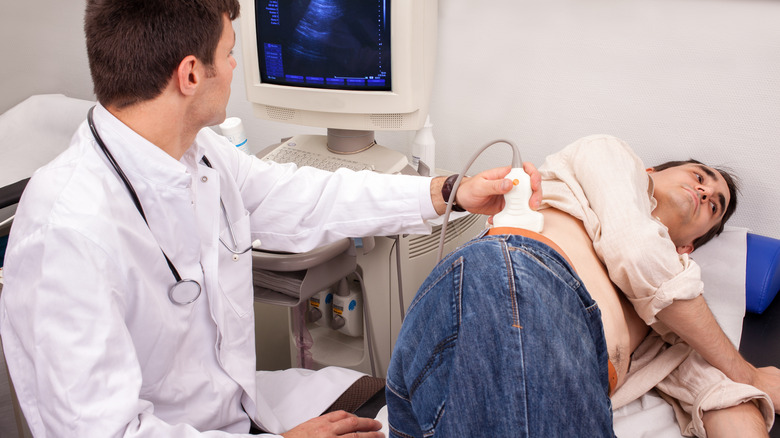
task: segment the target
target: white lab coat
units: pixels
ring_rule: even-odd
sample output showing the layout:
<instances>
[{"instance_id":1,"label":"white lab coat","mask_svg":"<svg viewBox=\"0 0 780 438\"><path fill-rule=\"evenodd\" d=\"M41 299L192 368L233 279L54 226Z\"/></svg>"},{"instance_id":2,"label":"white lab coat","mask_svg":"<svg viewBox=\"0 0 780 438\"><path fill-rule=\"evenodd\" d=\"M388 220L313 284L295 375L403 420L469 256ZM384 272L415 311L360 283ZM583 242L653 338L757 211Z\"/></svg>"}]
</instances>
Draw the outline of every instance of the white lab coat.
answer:
<instances>
[{"instance_id":1,"label":"white lab coat","mask_svg":"<svg viewBox=\"0 0 780 438\"><path fill-rule=\"evenodd\" d=\"M235 257L218 242L217 235L232 243L219 203L221 195L241 248L258 238L263 248L301 252L342 237L430 232L425 220L435 216L429 197L429 179L341 171L331 174L310 169L268 164L240 152L208 128L201 131L184 157L178 162L128 128L99 105L93 114L97 129L136 190L150 226L143 221L124 186L98 148L85 122L80 126L69 149L34 175L19 205L6 256L5 286L0 304L0 326L7 362L26 418L35 436L101 437L192 436L212 436L247 432L249 425L245 410L265 429L279 434L293 425L288 415L275 410L274 401L256 390L253 299L250 254ZM183 278L196 280L204 287L202 296L191 305L171 304L166 291L175 282L161 252L165 252ZM295 395L289 395L284 403L295 407ZM206 167L201 159L205 153L214 169Z\"/></svg>"}]
</instances>

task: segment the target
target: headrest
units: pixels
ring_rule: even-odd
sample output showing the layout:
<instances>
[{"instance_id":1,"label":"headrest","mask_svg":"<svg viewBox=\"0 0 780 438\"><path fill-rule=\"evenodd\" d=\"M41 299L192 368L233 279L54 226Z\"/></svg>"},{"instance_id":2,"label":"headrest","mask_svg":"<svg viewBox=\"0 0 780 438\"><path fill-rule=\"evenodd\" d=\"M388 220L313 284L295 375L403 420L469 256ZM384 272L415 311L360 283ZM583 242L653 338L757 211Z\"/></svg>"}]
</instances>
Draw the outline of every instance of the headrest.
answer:
<instances>
[{"instance_id":1,"label":"headrest","mask_svg":"<svg viewBox=\"0 0 780 438\"><path fill-rule=\"evenodd\" d=\"M769 305L775 297L780 289L780 240L775 239L755 234L748 233L747 238L746 281L746 311L761 314Z\"/></svg>"}]
</instances>

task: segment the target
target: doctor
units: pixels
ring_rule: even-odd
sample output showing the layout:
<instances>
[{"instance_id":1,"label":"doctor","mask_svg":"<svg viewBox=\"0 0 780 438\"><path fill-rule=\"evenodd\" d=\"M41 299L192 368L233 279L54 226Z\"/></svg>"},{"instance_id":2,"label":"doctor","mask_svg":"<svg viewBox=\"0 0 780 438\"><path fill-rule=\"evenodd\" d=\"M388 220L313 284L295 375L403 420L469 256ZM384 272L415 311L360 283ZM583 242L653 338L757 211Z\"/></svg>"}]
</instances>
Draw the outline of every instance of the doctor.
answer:
<instances>
[{"instance_id":1,"label":"doctor","mask_svg":"<svg viewBox=\"0 0 780 438\"><path fill-rule=\"evenodd\" d=\"M430 232L426 221L444 212L443 180L346 171L331 173L288 165L269 164L241 153L207 127L223 122L235 61L231 53L236 38L230 22L240 14L237 0L146 0L140 1L88 0L85 19L86 42L95 92L99 102L75 134L69 149L33 176L18 209L6 257L6 284L0 304L0 329L8 365L26 419L35 437L185 437L248 434L251 425L287 437L380 437L379 423L339 411L292 426L281 420L267 395L256 391L253 300L250 247L256 239L264 249L304 251L346 236ZM490 214L499 211L511 183L503 178L509 169L494 169L463 181L456 203L472 212Z\"/></svg>"}]
</instances>

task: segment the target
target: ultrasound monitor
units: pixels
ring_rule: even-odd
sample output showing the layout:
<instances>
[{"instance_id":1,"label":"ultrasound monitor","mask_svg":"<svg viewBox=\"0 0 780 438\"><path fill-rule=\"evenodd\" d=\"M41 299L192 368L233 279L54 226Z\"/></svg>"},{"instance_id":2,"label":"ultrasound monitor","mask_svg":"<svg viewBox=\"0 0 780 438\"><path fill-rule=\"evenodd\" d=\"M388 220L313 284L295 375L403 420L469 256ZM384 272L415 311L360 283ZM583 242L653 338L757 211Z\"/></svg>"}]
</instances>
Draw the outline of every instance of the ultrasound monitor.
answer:
<instances>
[{"instance_id":1,"label":"ultrasound monitor","mask_svg":"<svg viewBox=\"0 0 780 438\"><path fill-rule=\"evenodd\" d=\"M391 91L390 25L389 4L384 1L354 1L347 5L343 2L323 0L291 3L290 7L282 8L277 1L272 2L266 1L264 10L255 14L259 65L261 82L280 85L326 89Z\"/></svg>"},{"instance_id":2,"label":"ultrasound monitor","mask_svg":"<svg viewBox=\"0 0 780 438\"><path fill-rule=\"evenodd\" d=\"M263 119L328 129L328 136L303 136L292 141L297 145L302 141L319 143L311 147L337 154L355 154L367 159L361 152L384 148L374 146L374 130L415 130L422 127L426 118L434 68L437 24L437 0L242 0L242 41L247 95L256 116ZM378 160L398 159L399 152L386 150Z\"/></svg>"}]
</instances>

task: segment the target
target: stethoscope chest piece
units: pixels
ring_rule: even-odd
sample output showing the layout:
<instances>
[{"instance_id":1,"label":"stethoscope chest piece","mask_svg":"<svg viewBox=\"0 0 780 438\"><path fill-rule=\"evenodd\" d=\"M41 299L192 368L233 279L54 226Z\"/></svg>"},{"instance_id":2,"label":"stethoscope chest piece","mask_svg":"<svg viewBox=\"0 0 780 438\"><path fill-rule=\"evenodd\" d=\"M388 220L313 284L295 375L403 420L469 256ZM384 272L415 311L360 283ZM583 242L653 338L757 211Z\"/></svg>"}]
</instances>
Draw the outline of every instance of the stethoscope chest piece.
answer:
<instances>
[{"instance_id":1,"label":"stethoscope chest piece","mask_svg":"<svg viewBox=\"0 0 780 438\"><path fill-rule=\"evenodd\" d=\"M168 292L169 298L174 304L186 305L192 303L197 300L201 293L201 287L199 283L194 280L184 279L178 281L170 287Z\"/></svg>"}]
</instances>

